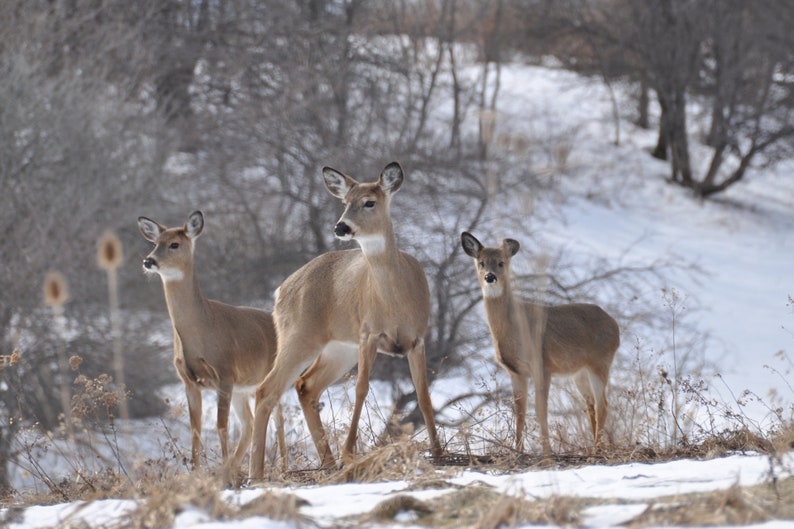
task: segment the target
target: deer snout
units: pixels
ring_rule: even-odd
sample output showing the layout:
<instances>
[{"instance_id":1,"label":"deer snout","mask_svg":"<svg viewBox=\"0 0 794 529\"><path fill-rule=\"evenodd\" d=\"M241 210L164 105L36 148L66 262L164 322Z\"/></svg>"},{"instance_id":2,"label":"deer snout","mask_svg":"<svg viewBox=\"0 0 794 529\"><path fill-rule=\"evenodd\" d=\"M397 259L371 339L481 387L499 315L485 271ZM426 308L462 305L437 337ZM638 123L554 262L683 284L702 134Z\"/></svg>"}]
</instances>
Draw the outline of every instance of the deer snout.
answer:
<instances>
[{"instance_id":1,"label":"deer snout","mask_svg":"<svg viewBox=\"0 0 794 529\"><path fill-rule=\"evenodd\" d=\"M485 282L491 284L497 282L497 278L495 274L490 272L484 276L484 278Z\"/></svg>"},{"instance_id":2,"label":"deer snout","mask_svg":"<svg viewBox=\"0 0 794 529\"><path fill-rule=\"evenodd\" d=\"M143 259L143 265L144 269L148 270L152 270L152 269L157 267L157 264L154 258L150 257L147 257Z\"/></svg>"},{"instance_id":3,"label":"deer snout","mask_svg":"<svg viewBox=\"0 0 794 529\"><path fill-rule=\"evenodd\" d=\"M345 238L352 235L352 230L349 225L344 222L338 222L334 229L334 234L339 238Z\"/></svg>"}]
</instances>

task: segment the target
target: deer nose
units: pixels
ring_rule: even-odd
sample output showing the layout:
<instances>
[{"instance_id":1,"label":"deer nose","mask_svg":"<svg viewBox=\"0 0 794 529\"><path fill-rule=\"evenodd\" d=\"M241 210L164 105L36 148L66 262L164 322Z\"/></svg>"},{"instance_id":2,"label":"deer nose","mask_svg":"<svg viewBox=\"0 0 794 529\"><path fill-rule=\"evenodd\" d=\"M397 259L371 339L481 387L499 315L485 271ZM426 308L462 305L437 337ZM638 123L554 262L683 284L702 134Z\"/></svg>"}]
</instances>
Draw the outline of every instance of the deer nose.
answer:
<instances>
[{"instance_id":1,"label":"deer nose","mask_svg":"<svg viewBox=\"0 0 794 529\"><path fill-rule=\"evenodd\" d=\"M494 283L498 280L495 274L489 272L485 275L484 279L488 284Z\"/></svg>"},{"instance_id":2,"label":"deer nose","mask_svg":"<svg viewBox=\"0 0 794 529\"><path fill-rule=\"evenodd\" d=\"M155 259L151 257L148 257L143 260L143 267L148 270L154 268L152 267L156 267L156 263Z\"/></svg>"},{"instance_id":3,"label":"deer nose","mask_svg":"<svg viewBox=\"0 0 794 529\"><path fill-rule=\"evenodd\" d=\"M340 222L335 225L334 232L337 237L343 237L350 234L352 230L345 222Z\"/></svg>"}]
</instances>

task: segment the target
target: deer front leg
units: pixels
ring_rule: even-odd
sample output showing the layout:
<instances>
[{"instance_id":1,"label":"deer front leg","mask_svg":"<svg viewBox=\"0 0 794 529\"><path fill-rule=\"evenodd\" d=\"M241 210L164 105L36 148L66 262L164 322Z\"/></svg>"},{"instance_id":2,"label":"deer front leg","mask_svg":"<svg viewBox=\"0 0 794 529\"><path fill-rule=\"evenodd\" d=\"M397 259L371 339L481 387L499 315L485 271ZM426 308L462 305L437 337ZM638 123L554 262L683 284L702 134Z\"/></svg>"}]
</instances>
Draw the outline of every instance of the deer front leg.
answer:
<instances>
[{"instance_id":1,"label":"deer front leg","mask_svg":"<svg viewBox=\"0 0 794 529\"><path fill-rule=\"evenodd\" d=\"M442 451L437 435L435 424L434 411L430 395L426 369L426 357L424 341L420 339L416 346L409 352L408 357L409 367L413 383L416 391L418 404L423 416L431 446L432 453L434 457L441 457Z\"/></svg>"},{"instance_id":2,"label":"deer front leg","mask_svg":"<svg viewBox=\"0 0 794 529\"><path fill-rule=\"evenodd\" d=\"M359 352L358 370L357 375L354 409L349 432L343 449L342 458L345 463L352 462L357 438L358 428L358 424L363 406L369 390L369 378L371 371L377 352L377 346L379 339L379 335L363 334L360 341Z\"/></svg>"},{"instance_id":3,"label":"deer front leg","mask_svg":"<svg viewBox=\"0 0 794 529\"><path fill-rule=\"evenodd\" d=\"M515 448L518 453L523 453L523 439L525 427L528 389L528 381L527 377L512 372L508 372L511 378L513 397L513 402L516 427Z\"/></svg>"},{"instance_id":4,"label":"deer front leg","mask_svg":"<svg viewBox=\"0 0 794 529\"><path fill-rule=\"evenodd\" d=\"M191 440L191 465L193 469L198 469L200 465L201 441L202 419L202 405L201 390L199 386L191 382L185 382L185 388L190 422Z\"/></svg>"}]
</instances>

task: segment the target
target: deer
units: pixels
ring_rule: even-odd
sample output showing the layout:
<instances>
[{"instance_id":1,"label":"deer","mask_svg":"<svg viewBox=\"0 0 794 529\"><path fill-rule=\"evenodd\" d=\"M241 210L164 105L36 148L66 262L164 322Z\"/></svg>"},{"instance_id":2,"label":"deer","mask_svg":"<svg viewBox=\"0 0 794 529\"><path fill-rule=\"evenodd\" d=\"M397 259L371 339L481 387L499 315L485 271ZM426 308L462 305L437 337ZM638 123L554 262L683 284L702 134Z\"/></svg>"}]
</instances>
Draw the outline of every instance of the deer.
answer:
<instances>
[{"instance_id":1,"label":"deer","mask_svg":"<svg viewBox=\"0 0 794 529\"><path fill-rule=\"evenodd\" d=\"M516 427L515 450L523 453L523 434L526 417L528 381L531 377L535 387L535 412L540 426L541 442L544 458L552 455L548 430L548 398L552 376L573 376L576 385L585 402L595 447L601 446L608 409L606 390L612 361L620 343L620 331L617 322L605 311L595 304L575 303L550 306L532 303L515 297L511 284L510 261L520 248L519 242L513 239L504 239L501 246L485 248L471 233L462 232L461 242L464 253L473 258L482 294L487 322L492 336L497 361L507 372L511 379Z\"/></svg>"},{"instance_id":2,"label":"deer","mask_svg":"<svg viewBox=\"0 0 794 529\"><path fill-rule=\"evenodd\" d=\"M204 217L202 211L193 211L183 226L168 228L146 217L138 217L138 226L144 238L156 246L143 260L144 273L158 275L162 280L166 303L173 329L173 363L186 392L191 432L191 467L196 470L200 464L202 420L202 389L213 389L217 394L217 426L223 460L229 474L238 468L250 444L253 418L249 402L250 396L273 366L278 341L271 312L250 307L233 306L203 297L197 278L194 253L196 242L204 227ZM230 464L228 460L228 424L230 405L241 424L241 434ZM278 439L281 450L282 464L286 464L286 447L283 434L283 416L278 408Z\"/></svg>"},{"instance_id":3,"label":"deer","mask_svg":"<svg viewBox=\"0 0 794 529\"><path fill-rule=\"evenodd\" d=\"M320 393L358 364L354 408L349 431L342 450L342 464L353 461L362 406L369 391L369 377L378 352L407 358L417 398L434 455L441 455L441 448L437 437L426 369L425 337L430 310L428 283L421 264L413 257L397 248L390 213L391 198L400 188L404 179L403 168L393 161L384 168L376 182L362 183L330 167L323 168L322 173L327 190L346 207L332 231L341 241L357 241L359 248L331 251L315 258L290 275L278 289L273 313L278 337L278 350L273 368L256 390L254 431L248 481L263 480L265 444L269 417L278 398L294 383L322 468L329 470L336 466L320 417Z\"/></svg>"}]
</instances>

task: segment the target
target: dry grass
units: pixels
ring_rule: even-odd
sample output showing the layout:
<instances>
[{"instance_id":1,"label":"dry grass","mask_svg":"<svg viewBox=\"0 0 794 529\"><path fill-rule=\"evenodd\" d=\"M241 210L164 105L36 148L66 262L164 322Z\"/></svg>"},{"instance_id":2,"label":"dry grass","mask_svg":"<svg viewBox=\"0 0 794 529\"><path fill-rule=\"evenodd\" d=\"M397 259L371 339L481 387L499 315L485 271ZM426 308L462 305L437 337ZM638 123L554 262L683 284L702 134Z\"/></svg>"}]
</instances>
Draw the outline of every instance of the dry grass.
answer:
<instances>
[{"instance_id":1,"label":"dry grass","mask_svg":"<svg viewBox=\"0 0 794 529\"><path fill-rule=\"evenodd\" d=\"M626 525L633 527L664 526L717 526L754 524L776 519L794 520L794 478L787 479L750 487L743 488L736 485L726 490L659 499L656 504L649 505L648 509Z\"/></svg>"},{"instance_id":2,"label":"dry grass","mask_svg":"<svg viewBox=\"0 0 794 529\"><path fill-rule=\"evenodd\" d=\"M486 486L477 483L428 501L422 501L408 495L399 495L386 499L365 515L352 518L348 520L351 524L365 527L373 523L395 522L399 515L411 519L415 524L443 529L450 528L495 529L499 527L513 527L526 524L551 524L561 526L578 525L580 509L588 505L588 500L554 497L538 501L511 495L501 494Z\"/></svg>"},{"instance_id":3,"label":"dry grass","mask_svg":"<svg viewBox=\"0 0 794 529\"><path fill-rule=\"evenodd\" d=\"M423 452L416 443L405 440L400 440L388 445L378 448L360 456L354 461L345 465L341 470L329 476L327 481L332 483L349 482L365 483L404 479L411 480L424 475L432 475L435 471L435 467L424 457Z\"/></svg>"},{"instance_id":4,"label":"dry grass","mask_svg":"<svg viewBox=\"0 0 794 529\"><path fill-rule=\"evenodd\" d=\"M250 502L240 506L234 505L221 496L225 488L222 482L215 477L195 472L189 475L180 475L168 480L144 484L140 492L142 498L138 507L129 517L129 523L125 526L132 529L141 528L173 528L176 517L181 513L188 510L196 510L212 520L236 520L259 516L279 521L287 520L301 527L308 524L310 520L298 510L306 503L295 495L266 492Z\"/></svg>"}]
</instances>

